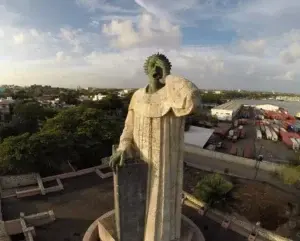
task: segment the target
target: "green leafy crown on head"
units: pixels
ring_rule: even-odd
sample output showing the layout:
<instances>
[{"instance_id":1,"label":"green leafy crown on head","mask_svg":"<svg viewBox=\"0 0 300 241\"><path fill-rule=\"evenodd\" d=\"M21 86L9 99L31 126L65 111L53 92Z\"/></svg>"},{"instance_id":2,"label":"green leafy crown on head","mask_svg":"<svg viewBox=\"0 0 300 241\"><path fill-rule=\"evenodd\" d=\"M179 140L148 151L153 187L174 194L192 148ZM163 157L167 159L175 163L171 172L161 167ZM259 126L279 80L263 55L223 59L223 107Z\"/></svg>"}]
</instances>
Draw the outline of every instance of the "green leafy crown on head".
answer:
<instances>
[{"instance_id":1,"label":"green leafy crown on head","mask_svg":"<svg viewBox=\"0 0 300 241\"><path fill-rule=\"evenodd\" d=\"M146 74L146 75L150 74L148 73L148 69L150 62L154 61L159 60L163 62L165 69L167 75L170 74L171 69L172 67L171 63L167 57L165 55L158 52L158 53L152 55L148 57L144 65L144 71Z\"/></svg>"}]
</instances>

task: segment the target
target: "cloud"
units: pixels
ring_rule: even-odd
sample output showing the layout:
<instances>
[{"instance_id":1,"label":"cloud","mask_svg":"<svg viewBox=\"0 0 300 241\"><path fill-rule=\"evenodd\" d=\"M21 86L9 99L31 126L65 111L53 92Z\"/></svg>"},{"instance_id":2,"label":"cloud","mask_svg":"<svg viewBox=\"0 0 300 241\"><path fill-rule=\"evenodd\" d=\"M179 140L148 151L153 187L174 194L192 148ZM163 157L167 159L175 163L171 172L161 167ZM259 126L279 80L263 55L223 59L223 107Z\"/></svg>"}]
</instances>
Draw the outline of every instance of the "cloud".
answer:
<instances>
[{"instance_id":1,"label":"cloud","mask_svg":"<svg viewBox=\"0 0 300 241\"><path fill-rule=\"evenodd\" d=\"M202 18L206 18L209 8L212 9L211 6L217 1L213 0L206 0L202 1L194 0L176 0L178 1L166 0L162 1L156 0L135 0L135 2L148 12L160 18L164 18L171 22L178 23L190 23Z\"/></svg>"},{"instance_id":2,"label":"cloud","mask_svg":"<svg viewBox=\"0 0 300 241\"><path fill-rule=\"evenodd\" d=\"M294 42L285 50L280 52L280 57L283 63L287 64L291 64L297 62L300 58L300 43Z\"/></svg>"},{"instance_id":3,"label":"cloud","mask_svg":"<svg viewBox=\"0 0 300 241\"><path fill-rule=\"evenodd\" d=\"M73 47L72 51L76 53L80 53L83 51L82 42L79 37L82 32L82 29L60 28L60 35L61 39L69 43Z\"/></svg>"},{"instance_id":4,"label":"cloud","mask_svg":"<svg viewBox=\"0 0 300 241\"><path fill-rule=\"evenodd\" d=\"M0 24L4 26L5 25L10 25L16 22L16 21L21 19L21 16L19 14L9 11L5 5L0 3L0 12L1 20Z\"/></svg>"},{"instance_id":5,"label":"cloud","mask_svg":"<svg viewBox=\"0 0 300 241\"><path fill-rule=\"evenodd\" d=\"M9 12L7 8L0 7L1 20L0 25L0 83L27 84L49 84L59 86L74 87L78 86L117 87L123 88L144 86L148 80L143 71L143 64L147 56L159 51L167 55L173 66L172 73L181 75L193 81L201 88L269 90L271 85L275 91L300 91L300 66L299 55L300 31L295 20L299 18L292 12L298 9L297 1L289 0L283 8L279 0L274 0L271 4L264 0L242 1L241 5L229 0L180 0L176 1L136 0L136 6L126 5L129 1L119 0L117 7L110 1L108 6L104 1L93 0L87 1L77 0L76 11L84 11L87 18L84 24L79 18L65 25L54 25L50 28L40 28L34 24L22 25L19 20L23 19L22 14ZM237 36L229 43L223 43L221 38L218 45L208 41L216 35L207 36L207 30L220 33L218 39L234 32ZM203 39L207 40L205 44L199 44ZM187 46L187 42L197 43ZM42 20L34 19L33 23Z\"/></svg>"},{"instance_id":6,"label":"cloud","mask_svg":"<svg viewBox=\"0 0 300 241\"><path fill-rule=\"evenodd\" d=\"M100 23L100 22L96 20L92 20L90 23L90 27L91 26L96 28L99 27Z\"/></svg>"},{"instance_id":7,"label":"cloud","mask_svg":"<svg viewBox=\"0 0 300 241\"><path fill-rule=\"evenodd\" d=\"M71 58L65 61L64 56L67 56L62 51L57 53L54 60L49 59L41 61L31 61L24 64L14 64L9 67L3 80L15 83L19 82L26 76L27 83L46 83L50 81L54 85L61 86L76 87L77 85L86 86L111 87L127 88L132 87L143 87L147 82L147 78L143 71L143 64L147 56L151 55L158 50L164 53L170 60L173 66L172 73L178 75L184 76L196 83L199 88L234 88L268 89L272 80L266 81L266 76L278 75L280 73L272 69L278 69L278 71L285 71L282 68L265 63L259 64L259 60L238 58L223 50L218 48L186 47L176 50L151 48L149 48L133 48L116 52L93 52L87 55L83 58L77 57ZM246 77L245 73L250 65L259 65L258 75ZM85 80L84 84L81 79Z\"/></svg>"},{"instance_id":8,"label":"cloud","mask_svg":"<svg viewBox=\"0 0 300 241\"><path fill-rule=\"evenodd\" d=\"M134 13L138 12L136 10L121 8L123 7L113 5L106 2L108 1L104 0L76 0L76 3L80 6L84 7L90 11L94 12L92 11L100 10L107 13L112 13L116 12L123 13Z\"/></svg>"},{"instance_id":9,"label":"cloud","mask_svg":"<svg viewBox=\"0 0 300 241\"><path fill-rule=\"evenodd\" d=\"M300 1L296 0L282 1L284 0L254 0L252 1L244 1L235 8L223 15L222 18L225 24L238 32L240 36L249 37L262 37L274 35L280 35L287 31L291 29L298 29L298 23L300 19L299 10L300 12Z\"/></svg>"},{"instance_id":10,"label":"cloud","mask_svg":"<svg viewBox=\"0 0 300 241\"><path fill-rule=\"evenodd\" d=\"M30 33L33 37L37 38L40 37L40 36L37 30L35 29L30 29Z\"/></svg>"},{"instance_id":11,"label":"cloud","mask_svg":"<svg viewBox=\"0 0 300 241\"><path fill-rule=\"evenodd\" d=\"M288 71L282 75L278 75L273 77L274 80L280 80L287 81L291 81L295 80L296 76L296 73L292 71Z\"/></svg>"},{"instance_id":12,"label":"cloud","mask_svg":"<svg viewBox=\"0 0 300 241\"><path fill-rule=\"evenodd\" d=\"M17 44L23 44L24 42L24 40L25 38L23 33L19 33L21 34L15 35L13 37L14 43Z\"/></svg>"},{"instance_id":13,"label":"cloud","mask_svg":"<svg viewBox=\"0 0 300 241\"><path fill-rule=\"evenodd\" d=\"M69 61L71 58L71 56L67 56L63 51L60 51L56 53L56 59L58 62Z\"/></svg>"},{"instance_id":14,"label":"cloud","mask_svg":"<svg viewBox=\"0 0 300 241\"><path fill-rule=\"evenodd\" d=\"M141 15L137 24L135 24L130 20L119 21L115 20L112 21L108 24L104 24L103 27L102 32L106 35L111 38L111 45L114 47L119 48L142 47L160 46L161 47L165 46L172 47L177 47L180 45L181 37L181 33L180 29L178 25L173 25L166 20L162 19L154 19L151 15L147 14Z\"/></svg>"},{"instance_id":15,"label":"cloud","mask_svg":"<svg viewBox=\"0 0 300 241\"><path fill-rule=\"evenodd\" d=\"M3 30L1 28L0 30L0 38L4 38L5 34Z\"/></svg>"},{"instance_id":16,"label":"cloud","mask_svg":"<svg viewBox=\"0 0 300 241\"><path fill-rule=\"evenodd\" d=\"M267 46L266 47L267 43L266 40L262 39L258 39L260 40L253 40L247 41L245 40L241 40L240 45L241 49L245 51L250 54L261 56L264 55L265 50Z\"/></svg>"}]
</instances>

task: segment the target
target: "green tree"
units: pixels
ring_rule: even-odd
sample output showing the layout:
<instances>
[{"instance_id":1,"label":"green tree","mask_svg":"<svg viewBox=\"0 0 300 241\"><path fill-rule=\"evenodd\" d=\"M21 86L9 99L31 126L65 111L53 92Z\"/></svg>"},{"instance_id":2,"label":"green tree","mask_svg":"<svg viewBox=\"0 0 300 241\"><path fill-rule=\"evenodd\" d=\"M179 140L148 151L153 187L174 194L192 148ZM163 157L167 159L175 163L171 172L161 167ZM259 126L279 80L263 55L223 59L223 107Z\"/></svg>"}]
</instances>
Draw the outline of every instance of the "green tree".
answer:
<instances>
[{"instance_id":1,"label":"green tree","mask_svg":"<svg viewBox=\"0 0 300 241\"><path fill-rule=\"evenodd\" d=\"M8 123L0 127L0 138L3 139L9 136L17 135L22 134L27 132L34 133L38 131L40 127L46 119L51 118L57 113L54 109L43 107L37 102L29 101L20 101L15 104L13 108L13 115L12 120Z\"/></svg>"},{"instance_id":2,"label":"green tree","mask_svg":"<svg viewBox=\"0 0 300 241\"><path fill-rule=\"evenodd\" d=\"M223 202L227 194L231 191L233 187L232 183L228 181L219 174L211 174L206 176L201 180L197 183L194 194L196 197L205 202L209 205L211 206L217 203L219 203Z\"/></svg>"},{"instance_id":3,"label":"green tree","mask_svg":"<svg viewBox=\"0 0 300 241\"><path fill-rule=\"evenodd\" d=\"M118 141L120 135L122 130L122 120L116 115L110 115L106 112L100 109L88 108L82 106L74 107L63 111L53 118L48 120L47 121L41 131L41 132L48 131L53 131L61 133L65 133L73 139L73 150L76 150L78 157L73 163L78 167L81 167L98 164L100 163L100 159L111 154L111 146Z\"/></svg>"},{"instance_id":4,"label":"green tree","mask_svg":"<svg viewBox=\"0 0 300 241\"><path fill-rule=\"evenodd\" d=\"M79 95L80 94L76 91L73 91L69 90L70 91L63 92L59 94L59 97L60 101L65 103L69 105L75 105L79 104L79 99L78 101Z\"/></svg>"},{"instance_id":5,"label":"green tree","mask_svg":"<svg viewBox=\"0 0 300 241\"><path fill-rule=\"evenodd\" d=\"M43 121L47 119L48 118L52 118L56 113L56 111L54 109L46 108L42 106L37 102L29 101L31 102L20 102L15 105L13 109L14 116L15 116L24 120L36 120Z\"/></svg>"},{"instance_id":6,"label":"green tree","mask_svg":"<svg viewBox=\"0 0 300 241\"><path fill-rule=\"evenodd\" d=\"M123 103L121 98L116 94L108 94L107 96L100 101L99 100L100 108L100 109L105 110L107 110L114 111L118 109L122 109L123 107Z\"/></svg>"},{"instance_id":7,"label":"green tree","mask_svg":"<svg viewBox=\"0 0 300 241\"><path fill-rule=\"evenodd\" d=\"M73 160L75 161L79 158L75 148L74 150L74 140L72 135L68 133L62 131L48 130L50 131L44 130L44 131L36 133L30 136L28 140L28 144L30 145L27 150L31 159L35 165L33 169L38 172L42 175L49 175L60 172L62 170L62 166L66 164L68 161Z\"/></svg>"},{"instance_id":8,"label":"green tree","mask_svg":"<svg viewBox=\"0 0 300 241\"><path fill-rule=\"evenodd\" d=\"M9 137L4 140L0 145L0 165L1 175L9 174L13 173L15 174L31 172L34 166L32 160L28 155L29 145L28 140L30 136L29 132L25 134L13 137Z\"/></svg>"},{"instance_id":9,"label":"green tree","mask_svg":"<svg viewBox=\"0 0 300 241\"><path fill-rule=\"evenodd\" d=\"M46 119L41 129L34 134L27 133L13 137L7 137L0 144L0 165L2 173L9 174L23 173L32 171L39 172L43 175L50 175L61 171L63 166L68 162L72 163L75 167L84 168L95 165L100 164L102 158L110 155L112 145L118 142L124 120L112 112L106 111L101 109L89 108L85 106L79 106L60 111L55 117ZM8 132L13 133L12 130L5 130ZM36 118L41 118L37 114ZM24 118L25 115L19 115ZM22 120L20 118L14 120ZM22 111L17 113L23 113Z\"/></svg>"},{"instance_id":10,"label":"green tree","mask_svg":"<svg viewBox=\"0 0 300 241\"><path fill-rule=\"evenodd\" d=\"M25 90L21 90L17 91L14 95L13 93L13 98L18 100L22 100L30 98L29 97L29 96Z\"/></svg>"}]
</instances>

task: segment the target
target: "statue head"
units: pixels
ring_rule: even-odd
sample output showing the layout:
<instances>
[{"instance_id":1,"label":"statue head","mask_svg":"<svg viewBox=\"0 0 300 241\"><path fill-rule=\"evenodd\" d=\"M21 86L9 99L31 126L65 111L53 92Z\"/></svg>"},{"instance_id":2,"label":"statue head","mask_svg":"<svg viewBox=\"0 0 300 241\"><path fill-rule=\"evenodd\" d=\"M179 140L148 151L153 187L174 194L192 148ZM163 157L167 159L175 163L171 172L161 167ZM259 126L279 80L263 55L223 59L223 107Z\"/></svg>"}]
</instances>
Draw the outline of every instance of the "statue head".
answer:
<instances>
[{"instance_id":1,"label":"statue head","mask_svg":"<svg viewBox=\"0 0 300 241\"><path fill-rule=\"evenodd\" d=\"M164 84L165 77L170 74L171 68L172 66L170 62L166 56L162 54L158 53L152 55L148 57L144 65L144 70L149 79L150 83L156 84Z\"/></svg>"}]
</instances>

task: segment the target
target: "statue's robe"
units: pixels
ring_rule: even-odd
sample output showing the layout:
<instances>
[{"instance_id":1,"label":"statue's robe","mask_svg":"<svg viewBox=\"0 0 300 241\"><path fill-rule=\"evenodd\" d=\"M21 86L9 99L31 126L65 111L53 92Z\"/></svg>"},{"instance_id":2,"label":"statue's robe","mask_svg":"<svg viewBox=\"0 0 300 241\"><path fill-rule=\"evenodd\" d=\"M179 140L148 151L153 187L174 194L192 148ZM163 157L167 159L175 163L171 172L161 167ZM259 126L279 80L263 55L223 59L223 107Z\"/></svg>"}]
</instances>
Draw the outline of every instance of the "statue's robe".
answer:
<instances>
[{"instance_id":1,"label":"statue's robe","mask_svg":"<svg viewBox=\"0 0 300 241\"><path fill-rule=\"evenodd\" d=\"M149 166L147 189L146 215L145 236L144 241L168 241L180 239L181 215L181 204L183 177L184 130L185 116L191 113L199 104L199 95L197 87L189 81L182 78L169 75L167 76L165 86L152 94L147 94L147 87L137 90L134 94L131 100L123 132L120 138L119 150L124 150L133 146L138 157L147 162Z\"/></svg>"}]
</instances>

